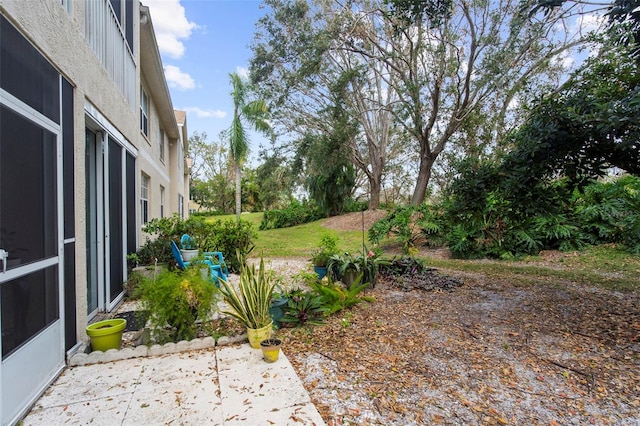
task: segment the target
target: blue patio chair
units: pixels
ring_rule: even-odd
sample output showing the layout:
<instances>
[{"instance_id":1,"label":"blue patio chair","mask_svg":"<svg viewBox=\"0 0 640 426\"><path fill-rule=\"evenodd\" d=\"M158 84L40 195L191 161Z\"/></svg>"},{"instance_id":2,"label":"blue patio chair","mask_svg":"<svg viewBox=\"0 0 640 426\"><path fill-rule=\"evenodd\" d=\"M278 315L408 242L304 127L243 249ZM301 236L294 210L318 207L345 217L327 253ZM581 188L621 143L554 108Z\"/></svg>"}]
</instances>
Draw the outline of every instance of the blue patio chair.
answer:
<instances>
[{"instance_id":1,"label":"blue patio chair","mask_svg":"<svg viewBox=\"0 0 640 426\"><path fill-rule=\"evenodd\" d=\"M222 279L227 280L229 272L226 264L224 258L223 253L215 251L216 252L202 252L206 259L211 260L213 264L221 265Z\"/></svg>"},{"instance_id":2,"label":"blue patio chair","mask_svg":"<svg viewBox=\"0 0 640 426\"><path fill-rule=\"evenodd\" d=\"M220 284L219 281L221 278L226 280L226 274L224 274L221 264L215 264L209 259L206 258L200 262L207 265L210 269L209 278L219 287ZM172 239L171 244L172 252L176 261L178 268L182 270L191 265L191 262L184 261L181 253L176 243Z\"/></svg>"}]
</instances>

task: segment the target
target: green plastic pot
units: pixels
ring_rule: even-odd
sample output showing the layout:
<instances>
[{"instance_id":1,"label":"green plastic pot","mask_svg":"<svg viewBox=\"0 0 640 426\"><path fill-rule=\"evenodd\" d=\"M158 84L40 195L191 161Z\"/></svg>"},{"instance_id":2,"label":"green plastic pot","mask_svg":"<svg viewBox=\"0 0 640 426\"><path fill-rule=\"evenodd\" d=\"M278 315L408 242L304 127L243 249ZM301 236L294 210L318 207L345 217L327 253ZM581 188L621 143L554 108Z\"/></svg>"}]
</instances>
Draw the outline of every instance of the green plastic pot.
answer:
<instances>
[{"instance_id":1,"label":"green plastic pot","mask_svg":"<svg viewBox=\"0 0 640 426\"><path fill-rule=\"evenodd\" d=\"M120 318L98 321L86 327L86 334L90 337L92 349L95 351L97 350L105 352L110 349L121 349L122 335L127 323L126 319Z\"/></svg>"}]
</instances>

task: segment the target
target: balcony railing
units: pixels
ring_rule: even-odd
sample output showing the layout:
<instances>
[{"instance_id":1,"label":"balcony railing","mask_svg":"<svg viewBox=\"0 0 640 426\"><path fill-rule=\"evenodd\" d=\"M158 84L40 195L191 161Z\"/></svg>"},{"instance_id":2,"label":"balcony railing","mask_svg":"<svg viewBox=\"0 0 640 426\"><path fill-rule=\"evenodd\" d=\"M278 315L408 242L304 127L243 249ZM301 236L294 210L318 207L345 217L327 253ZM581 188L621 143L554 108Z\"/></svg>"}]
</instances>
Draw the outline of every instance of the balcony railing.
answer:
<instances>
[{"instance_id":1,"label":"balcony railing","mask_svg":"<svg viewBox=\"0 0 640 426\"><path fill-rule=\"evenodd\" d=\"M108 0L87 0L85 4L85 38L131 107L132 111L136 112L136 66L133 53L128 44L122 28ZM132 21L132 16L125 18Z\"/></svg>"}]
</instances>

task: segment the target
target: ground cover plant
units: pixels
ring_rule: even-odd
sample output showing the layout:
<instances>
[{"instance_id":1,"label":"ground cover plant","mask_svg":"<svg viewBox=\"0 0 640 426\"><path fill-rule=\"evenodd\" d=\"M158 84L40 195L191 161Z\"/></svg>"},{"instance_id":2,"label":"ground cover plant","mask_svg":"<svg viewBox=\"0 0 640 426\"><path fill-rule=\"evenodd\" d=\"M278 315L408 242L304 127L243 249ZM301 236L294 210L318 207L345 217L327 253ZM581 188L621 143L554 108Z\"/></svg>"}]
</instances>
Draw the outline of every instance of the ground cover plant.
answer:
<instances>
[{"instance_id":1,"label":"ground cover plant","mask_svg":"<svg viewBox=\"0 0 640 426\"><path fill-rule=\"evenodd\" d=\"M582 249L591 244L615 243L633 253L640 253L640 178L629 175L604 181L591 181L583 187L577 187L566 179L537 182L528 181L523 172L506 174L504 165L470 163L460 169L462 175L453 182L447 196L439 203L433 205L403 206L390 211L385 218L375 223L369 231L369 239L376 244L390 239L401 244L404 253L409 253L420 244L446 245L457 258L495 258L512 259L536 254L543 250L556 249L564 251Z\"/></svg>"},{"instance_id":2,"label":"ground cover plant","mask_svg":"<svg viewBox=\"0 0 640 426\"><path fill-rule=\"evenodd\" d=\"M216 288L207 278L203 276L198 265L193 265L183 271L177 270L166 270L151 278L144 278L136 290L142 311L150 318L149 326L155 343L177 342L184 340L190 340L196 337L198 328L195 321L207 321L210 317L218 295Z\"/></svg>"},{"instance_id":3,"label":"ground cover plant","mask_svg":"<svg viewBox=\"0 0 640 426\"><path fill-rule=\"evenodd\" d=\"M639 422L640 392L637 386L640 363L640 258L610 245L589 248L582 252L546 251L519 261L451 259L444 251L421 247L414 257L397 257L384 267L376 287L366 289L363 294L376 299L374 303L361 303L325 318L324 325L280 330L285 350L328 425L349 424L419 425L424 424L573 424L631 425ZM423 273L434 280L396 280L394 276L412 275L419 278Z\"/></svg>"}]
</instances>

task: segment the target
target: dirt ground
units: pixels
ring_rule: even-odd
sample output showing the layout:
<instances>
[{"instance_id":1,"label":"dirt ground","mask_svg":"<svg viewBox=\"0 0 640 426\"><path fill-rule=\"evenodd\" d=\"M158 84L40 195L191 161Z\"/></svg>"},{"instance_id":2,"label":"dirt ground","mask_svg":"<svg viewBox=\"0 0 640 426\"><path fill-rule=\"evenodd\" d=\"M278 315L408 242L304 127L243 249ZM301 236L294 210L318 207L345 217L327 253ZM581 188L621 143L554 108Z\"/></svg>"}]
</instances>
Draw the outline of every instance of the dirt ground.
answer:
<instances>
[{"instance_id":1,"label":"dirt ground","mask_svg":"<svg viewBox=\"0 0 640 426\"><path fill-rule=\"evenodd\" d=\"M376 303L360 305L331 317L327 324L313 329L285 329L280 332L285 340L284 350L302 379L314 402L329 425L350 424L410 425L435 424L458 425L640 425L640 296L636 293L619 293L568 282L539 282L529 285L472 274L442 273L462 280L464 284L451 291L400 290L387 278L366 294L375 297ZM342 230L361 225L356 218L352 224L342 223Z\"/></svg>"}]
</instances>

